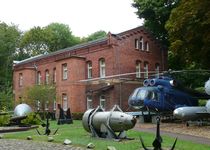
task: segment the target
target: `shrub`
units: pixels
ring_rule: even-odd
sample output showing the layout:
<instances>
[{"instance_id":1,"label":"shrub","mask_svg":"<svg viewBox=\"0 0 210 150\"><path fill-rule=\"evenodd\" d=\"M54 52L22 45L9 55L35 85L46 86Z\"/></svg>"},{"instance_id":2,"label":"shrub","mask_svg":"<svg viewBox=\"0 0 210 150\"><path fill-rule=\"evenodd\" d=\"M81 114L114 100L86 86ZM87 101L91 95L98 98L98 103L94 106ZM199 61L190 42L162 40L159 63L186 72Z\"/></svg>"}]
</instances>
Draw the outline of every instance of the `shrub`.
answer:
<instances>
[{"instance_id":1,"label":"shrub","mask_svg":"<svg viewBox=\"0 0 210 150\"><path fill-rule=\"evenodd\" d=\"M0 126L4 126L9 124L10 118L10 116L8 115L0 115Z\"/></svg>"},{"instance_id":2,"label":"shrub","mask_svg":"<svg viewBox=\"0 0 210 150\"><path fill-rule=\"evenodd\" d=\"M73 120L82 120L83 114L82 112L74 112L76 113L72 113L72 116Z\"/></svg>"},{"instance_id":3,"label":"shrub","mask_svg":"<svg viewBox=\"0 0 210 150\"><path fill-rule=\"evenodd\" d=\"M41 119L39 115L32 112L32 114L31 112L28 116L27 114L27 118L21 121L21 123L29 125L40 125L41 123Z\"/></svg>"}]
</instances>

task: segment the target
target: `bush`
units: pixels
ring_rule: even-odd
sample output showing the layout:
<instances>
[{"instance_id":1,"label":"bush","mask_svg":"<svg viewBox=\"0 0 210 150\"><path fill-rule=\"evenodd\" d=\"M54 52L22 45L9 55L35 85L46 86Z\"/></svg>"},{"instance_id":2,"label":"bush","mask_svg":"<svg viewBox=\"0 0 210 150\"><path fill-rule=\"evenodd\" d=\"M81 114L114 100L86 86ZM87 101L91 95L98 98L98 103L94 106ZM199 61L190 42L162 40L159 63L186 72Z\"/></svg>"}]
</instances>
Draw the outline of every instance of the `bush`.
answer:
<instances>
[{"instance_id":1,"label":"bush","mask_svg":"<svg viewBox=\"0 0 210 150\"><path fill-rule=\"evenodd\" d=\"M72 116L73 120L82 120L83 114L82 112L75 112L77 113L72 113Z\"/></svg>"},{"instance_id":2,"label":"bush","mask_svg":"<svg viewBox=\"0 0 210 150\"><path fill-rule=\"evenodd\" d=\"M0 126L5 126L9 124L10 120L10 116L8 115L0 115Z\"/></svg>"},{"instance_id":3,"label":"bush","mask_svg":"<svg viewBox=\"0 0 210 150\"><path fill-rule=\"evenodd\" d=\"M29 125L40 125L41 123L41 119L39 115L34 113L29 113L31 114L27 115L27 118L21 121L21 123Z\"/></svg>"}]
</instances>

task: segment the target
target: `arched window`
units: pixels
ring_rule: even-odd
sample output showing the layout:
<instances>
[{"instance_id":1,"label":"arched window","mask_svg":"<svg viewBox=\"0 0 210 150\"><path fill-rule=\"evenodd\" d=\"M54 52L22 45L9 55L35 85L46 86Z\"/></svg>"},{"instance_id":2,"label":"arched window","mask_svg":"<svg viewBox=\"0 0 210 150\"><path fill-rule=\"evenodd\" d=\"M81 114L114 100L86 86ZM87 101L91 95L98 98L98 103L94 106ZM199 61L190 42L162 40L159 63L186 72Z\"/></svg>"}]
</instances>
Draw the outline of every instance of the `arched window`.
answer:
<instances>
[{"instance_id":1,"label":"arched window","mask_svg":"<svg viewBox=\"0 0 210 150\"><path fill-rule=\"evenodd\" d=\"M145 62L144 65L144 78L148 78L148 73L149 75L148 68L148 62Z\"/></svg>"},{"instance_id":2,"label":"arched window","mask_svg":"<svg viewBox=\"0 0 210 150\"><path fill-rule=\"evenodd\" d=\"M92 78L92 63L93 62L89 61L87 63L87 77L88 79Z\"/></svg>"},{"instance_id":3,"label":"arched window","mask_svg":"<svg viewBox=\"0 0 210 150\"><path fill-rule=\"evenodd\" d=\"M159 63L156 63L155 66L155 73L157 77L159 77L160 67Z\"/></svg>"},{"instance_id":4,"label":"arched window","mask_svg":"<svg viewBox=\"0 0 210 150\"><path fill-rule=\"evenodd\" d=\"M45 83L48 84L49 84L49 70L47 70L49 69L45 70Z\"/></svg>"},{"instance_id":5,"label":"arched window","mask_svg":"<svg viewBox=\"0 0 210 150\"><path fill-rule=\"evenodd\" d=\"M103 78L105 77L105 58L104 60L103 58L99 60L100 72L100 77Z\"/></svg>"},{"instance_id":6,"label":"arched window","mask_svg":"<svg viewBox=\"0 0 210 150\"><path fill-rule=\"evenodd\" d=\"M62 94L62 98L63 110L66 111L67 111L68 107L68 101L67 94L65 93Z\"/></svg>"},{"instance_id":7,"label":"arched window","mask_svg":"<svg viewBox=\"0 0 210 150\"><path fill-rule=\"evenodd\" d=\"M56 83L56 68L54 68L53 71L53 83Z\"/></svg>"},{"instance_id":8,"label":"arched window","mask_svg":"<svg viewBox=\"0 0 210 150\"><path fill-rule=\"evenodd\" d=\"M140 50L142 50L143 52L144 48L144 42L143 37L140 37L139 46Z\"/></svg>"},{"instance_id":9,"label":"arched window","mask_svg":"<svg viewBox=\"0 0 210 150\"><path fill-rule=\"evenodd\" d=\"M41 73L42 72L38 71L37 76L37 84L40 85L41 85Z\"/></svg>"},{"instance_id":10,"label":"arched window","mask_svg":"<svg viewBox=\"0 0 210 150\"><path fill-rule=\"evenodd\" d=\"M67 63L63 64L62 65L62 78L63 80L67 80L68 76L68 74Z\"/></svg>"},{"instance_id":11,"label":"arched window","mask_svg":"<svg viewBox=\"0 0 210 150\"><path fill-rule=\"evenodd\" d=\"M149 51L149 43L146 41L144 46L145 50L145 51Z\"/></svg>"},{"instance_id":12,"label":"arched window","mask_svg":"<svg viewBox=\"0 0 210 150\"><path fill-rule=\"evenodd\" d=\"M141 61L137 60L136 63L136 78L141 78Z\"/></svg>"},{"instance_id":13,"label":"arched window","mask_svg":"<svg viewBox=\"0 0 210 150\"><path fill-rule=\"evenodd\" d=\"M20 87L23 86L23 74L21 73L19 73L19 85Z\"/></svg>"},{"instance_id":14,"label":"arched window","mask_svg":"<svg viewBox=\"0 0 210 150\"><path fill-rule=\"evenodd\" d=\"M139 49L139 40L137 39L135 39L135 49Z\"/></svg>"}]
</instances>

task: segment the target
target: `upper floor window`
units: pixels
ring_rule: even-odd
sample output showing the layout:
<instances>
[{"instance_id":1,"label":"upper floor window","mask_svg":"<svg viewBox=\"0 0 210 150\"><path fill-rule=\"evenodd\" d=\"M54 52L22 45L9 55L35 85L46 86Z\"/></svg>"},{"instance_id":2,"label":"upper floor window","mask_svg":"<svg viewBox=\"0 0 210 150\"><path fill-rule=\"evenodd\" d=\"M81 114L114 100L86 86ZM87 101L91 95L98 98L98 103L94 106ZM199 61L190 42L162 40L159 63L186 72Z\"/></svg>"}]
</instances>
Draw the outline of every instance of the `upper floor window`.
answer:
<instances>
[{"instance_id":1,"label":"upper floor window","mask_svg":"<svg viewBox=\"0 0 210 150\"><path fill-rule=\"evenodd\" d=\"M159 77L160 65L157 63L155 66L155 73L157 77Z\"/></svg>"},{"instance_id":2,"label":"upper floor window","mask_svg":"<svg viewBox=\"0 0 210 150\"><path fill-rule=\"evenodd\" d=\"M37 84L40 85L41 85L41 73L42 72L38 71L37 76Z\"/></svg>"},{"instance_id":3,"label":"upper floor window","mask_svg":"<svg viewBox=\"0 0 210 150\"><path fill-rule=\"evenodd\" d=\"M87 76L88 78L92 78L92 62L90 60L87 64Z\"/></svg>"},{"instance_id":4,"label":"upper floor window","mask_svg":"<svg viewBox=\"0 0 210 150\"><path fill-rule=\"evenodd\" d=\"M140 37L139 46L140 50L144 50L144 42L143 37Z\"/></svg>"},{"instance_id":5,"label":"upper floor window","mask_svg":"<svg viewBox=\"0 0 210 150\"><path fill-rule=\"evenodd\" d=\"M146 46L144 46L146 51L149 51L149 44L146 40L145 45Z\"/></svg>"},{"instance_id":6,"label":"upper floor window","mask_svg":"<svg viewBox=\"0 0 210 150\"><path fill-rule=\"evenodd\" d=\"M136 61L136 78L141 78L141 62L140 61Z\"/></svg>"},{"instance_id":7,"label":"upper floor window","mask_svg":"<svg viewBox=\"0 0 210 150\"><path fill-rule=\"evenodd\" d=\"M68 107L68 101L67 94L65 93L62 94L62 98L63 110L66 111L67 111Z\"/></svg>"},{"instance_id":8,"label":"upper floor window","mask_svg":"<svg viewBox=\"0 0 210 150\"><path fill-rule=\"evenodd\" d=\"M23 74L21 73L19 73L19 86L23 86Z\"/></svg>"},{"instance_id":9,"label":"upper floor window","mask_svg":"<svg viewBox=\"0 0 210 150\"><path fill-rule=\"evenodd\" d=\"M45 83L48 84L49 84L49 70L46 70L45 73Z\"/></svg>"},{"instance_id":10,"label":"upper floor window","mask_svg":"<svg viewBox=\"0 0 210 150\"><path fill-rule=\"evenodd\" d=\"M92 103L92 97L93 96L89 95L87 97L87 109L89 109L93 108Z\"/></svg>"},{"instance_id":11,"label":"upper floor window","mask_svg":"<svg viewBox=\"0 0 210 150\"><path fill-rule=\"evenodd\" d=\"M148 70L148 63L146 61L144 64L144 78L148 78L148 73L149 75Z\"/></svg>"},{"instance_id":12,"label":"upper floor window","mask_svg":"<svg viewBox=\"0 0 210 150\"><path fill-rule=\"evenodd\" d=\"M105 59L101 59L99 60L100 70L100 76L101 78L105 77Z\"/></svg>"},{"instance_id":13,"label":"upper floor window","mask_svg":"<svg viewBox=\"0 0 210 150\"><path fill-rule=\"evenodd\" d=\"M105 108L106 102L105 95L101 95L100 98L100 105L104 110Z\"/></svg>"},{"instance_id":14,"label":"upper floor window","mask_svg":"<svg viewBox=\"0 0 210 150\"><path fill-rule=\"evenodd\" d=\"M54 68L53 71L53 83L56 83L56 68Z\"/></svg>"},{"instance_id":15,"label":"upper floor window","mask_svg":"<svg viewBox=\"0 0 210 150\"><path fill-rule=\"evenodd\" d=\"M67 63L63 64L62 65L62 78L63 80L67 80L68 76L68 74Z\"/></svg>"},{"instance_id":16,"label":"upper floor window","mask_svg":"<svg viewBox=\"0 0 210 150\"><path fill-rule=\"evenodd\" d=\"M135 49L139 49L139 43L138 39L135 39Z\"/></svg>"}]
</instances>

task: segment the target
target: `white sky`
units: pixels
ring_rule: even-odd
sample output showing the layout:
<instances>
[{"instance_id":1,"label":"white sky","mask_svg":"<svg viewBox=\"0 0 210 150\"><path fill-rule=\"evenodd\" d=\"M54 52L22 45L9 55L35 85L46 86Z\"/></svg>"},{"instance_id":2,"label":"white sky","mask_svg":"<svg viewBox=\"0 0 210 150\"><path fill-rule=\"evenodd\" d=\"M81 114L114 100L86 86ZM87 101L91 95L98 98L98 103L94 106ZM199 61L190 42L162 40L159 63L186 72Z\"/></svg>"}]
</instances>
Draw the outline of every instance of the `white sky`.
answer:
<instances>
[{"instance_id":1,"label":"white sky","mask_svg":"<svg viewBox=\"0 0 210 150\"><path fill-rule=\"evenodd\" d=\"M57 22L67 24L70 28L73 33L73 35L81 37L90 35L90 34L100 30L109 31L112 33L119 33L136 27L142 25L143 21L139 19L135 13L137 10L131 6L132 0L0 0L0 21L8 23L13 23L18 26L20 30L25 31L35 26L39 26L43 27L53 22Z\"/></svg>"}]
</instances>

